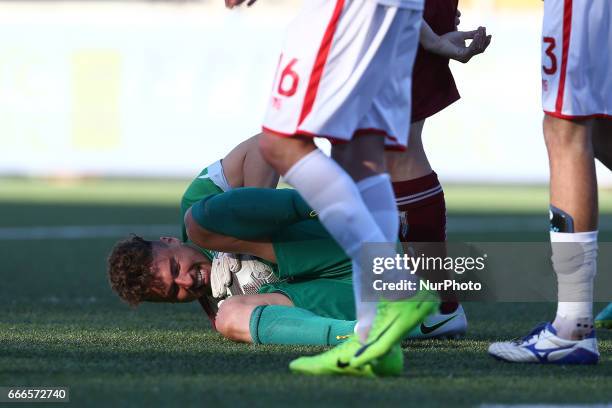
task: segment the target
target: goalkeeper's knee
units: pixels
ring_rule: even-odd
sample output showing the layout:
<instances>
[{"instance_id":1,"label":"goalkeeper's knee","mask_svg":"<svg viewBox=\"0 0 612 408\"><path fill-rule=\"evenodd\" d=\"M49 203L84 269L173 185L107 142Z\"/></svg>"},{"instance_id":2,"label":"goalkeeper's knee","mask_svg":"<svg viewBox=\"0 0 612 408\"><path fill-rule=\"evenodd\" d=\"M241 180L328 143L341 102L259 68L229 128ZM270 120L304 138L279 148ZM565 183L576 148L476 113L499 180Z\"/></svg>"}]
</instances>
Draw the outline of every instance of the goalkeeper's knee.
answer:
<instances>
[{"instance_id":1,"label":"goalkeeper's knee","mask_svg":"<svg viewBox=\"0 0 612 408\"><path fill-rule=\"evenodd\" d=\"M246 304L240 300L241 296L235 296L227 299L222 302L216 317L216 330L227 339L239 342L250 342L249 321L251 313L254 307Z\"/></svg>"}]
</instances>

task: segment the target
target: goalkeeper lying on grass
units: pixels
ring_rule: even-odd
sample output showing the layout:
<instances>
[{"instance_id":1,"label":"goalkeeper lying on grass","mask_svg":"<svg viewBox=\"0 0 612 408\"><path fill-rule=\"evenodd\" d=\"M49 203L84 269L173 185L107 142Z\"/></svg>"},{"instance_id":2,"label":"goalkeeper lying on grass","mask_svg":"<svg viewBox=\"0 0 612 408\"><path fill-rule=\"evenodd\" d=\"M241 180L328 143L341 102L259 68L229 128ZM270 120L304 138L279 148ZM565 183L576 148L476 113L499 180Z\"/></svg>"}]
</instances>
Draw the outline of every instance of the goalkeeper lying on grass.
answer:
<instances>
[{"instance_id":1,"label":"goalkeeper lying on grass","mask_svg":"<svg viewBox=\"0 0 612 408\"><path fill-rule=\"evenodd\" d=\"M275 186L278 178L259 156L255 136L237 147L222 160L206 168L192 182L183 196L181 206L184 217L183 240L163 236L159 241L148 241L135 236L116 244L108 260L108 268L111 286L122 299L133 305L145 301L168 302L187 302L198 300L205 310L214 328L227 338L235 341L268 344L293 344L336 345L353 332L355 315L352 283L351 262L319 222L314 213L295 190L287 189L257 188L243 186ZM412 337L451 336L464 329L465 317L458 314L454 320L445 315L441 317L429 317L429 330L413 332Z\"/></svg>"}]
</instances>

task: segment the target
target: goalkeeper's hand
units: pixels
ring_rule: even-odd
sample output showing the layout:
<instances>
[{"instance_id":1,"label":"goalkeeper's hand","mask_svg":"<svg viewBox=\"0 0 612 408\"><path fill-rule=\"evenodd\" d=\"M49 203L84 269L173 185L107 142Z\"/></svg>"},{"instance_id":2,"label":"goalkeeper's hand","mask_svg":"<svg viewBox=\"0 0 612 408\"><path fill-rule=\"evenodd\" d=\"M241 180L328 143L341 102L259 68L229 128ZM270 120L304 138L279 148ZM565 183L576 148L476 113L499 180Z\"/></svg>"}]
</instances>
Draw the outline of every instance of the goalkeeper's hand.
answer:
<instances>
[{"instance_id":1,"label":"goalkeeper's hand","mask_svg":"<svg viewBox=\"0 0 612 408\"><path fill-rule=\"evenodd\" d=\"M211 272L211 287L213 298L222 299L228 296L228 289L231 285L232 281L232 275L241 270L241 264L240 255L222 252L220 252L214 257Z\"/></svg>"}]
</instances>

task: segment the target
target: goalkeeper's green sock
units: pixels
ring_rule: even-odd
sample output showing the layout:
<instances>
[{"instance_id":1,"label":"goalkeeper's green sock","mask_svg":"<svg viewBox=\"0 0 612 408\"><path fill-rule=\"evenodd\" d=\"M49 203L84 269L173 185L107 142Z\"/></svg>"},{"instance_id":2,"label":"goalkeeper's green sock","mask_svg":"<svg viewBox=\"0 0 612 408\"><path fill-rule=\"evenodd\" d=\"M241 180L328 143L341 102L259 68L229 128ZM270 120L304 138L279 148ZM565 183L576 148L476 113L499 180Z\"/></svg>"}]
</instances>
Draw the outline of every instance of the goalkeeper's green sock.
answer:
<instances>
[{"instance_id":1,"label":"goalkeeper's green sock","mask_svg":"<svg viewBox=\"0 0 612 408\"><path fill-rule=\"evenodd\" d=\"M250 332L254 344L314 345L323 345L334 346L346 340L354 331L355 321L350 321L328 318L317 315L305 309L295 307L275 305L262 305L255 308L250 319Z\"/></svg>"},{"instance_id":2,"label":"goalkeeper's green sock","mask_svg":"<svg viewBox=\"0 0 612 408\"><path fill-rule=\"evenodd\" d=\"M316 215L295 189L287 189L240 188L222 193L208 196L193 204L191 211L194 218L200 226L210 231L243 239L254 239L273 235L281 228L298 222L316 217Z\"/></svg>"}]
</instances>

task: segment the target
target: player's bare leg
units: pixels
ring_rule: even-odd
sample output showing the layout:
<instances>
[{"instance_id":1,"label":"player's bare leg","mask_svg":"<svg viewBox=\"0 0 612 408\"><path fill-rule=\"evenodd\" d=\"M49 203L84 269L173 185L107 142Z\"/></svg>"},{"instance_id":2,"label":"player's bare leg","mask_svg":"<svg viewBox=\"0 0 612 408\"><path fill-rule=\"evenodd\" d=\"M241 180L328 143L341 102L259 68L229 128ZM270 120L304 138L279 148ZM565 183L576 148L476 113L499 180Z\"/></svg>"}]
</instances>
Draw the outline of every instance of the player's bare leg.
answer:
<instances>
[{"instance_id":1,"label":"player's bare leg","mask_svg":"<svg viewBox=\"0 0 612 408\"><path fill-rule=\"evenodd\" d=\"M592 231L597 228L598 209L597 198L597 183L595 171L593 143L590 130L592 126L592 121L573 121L561 119L546 115L543 126L545 139L549 158L550 174L550 204L563 210L573 218L573 232L581 232Z\"/></svg>"},{"instance_id":2,"label":"player's bare leg","mask_svg":"<svg viewBox=\"0 0 612 408\"><path fill-rule=\"evenodd\" d=\"M593 121L570 121L552 117L547 115L544 121L544 133L549 157L551 178L550 182L551 210L553 219L551 223L551 240L553 244L553 260L559 283L559 303L556 317L553 325L557 330L560 337L575 340L581 339L591 331L593 326L592 311L592 290L593 279L596 272L597 228L598 209L597 196L597 183L595 171L594 154L591 131ZM554 242L581 242L584 246L584 259L581 265L572 265L573 270L566 270L571 263L570 254L565 254L565 247L561 246L555 251ZM577 301L564 301L563 296L576 291L584 292L584 297Z\"/></svg>"},{"instance_id":3,"label":"player's bare leg","mask_svg":"<svg viewBox=\"0 0 612 408\"><path fill-rule=\"evenodd\" d=\"M269 133L263 132L259 139L259 149L265 161L271 165L280 175L285 175L293 165L317 148L312 139L312 138L296 136L292 137L283 137Z\"/></svg>"},{"instance_id":4,"label":"player's bare leg","mask_svg":"<svg viewBox=\"0 0 612 408\"><path fill-rule=\"evenodd\" d=\"M593 283L596 272L597 244L597 185L592 138L593 120L572 121L545 115L543 126L550 167L550 236L552 247L552 260L558 283L558 303L556 317L552 323L537 326L530 334L519 341L492 343L488 352L495 358L511 362L555 364L595 364L600 359L593 324Z\"/></svg>"},{"instance_id":5,"label":"player's bare leg","mask_svg":"<svg viewBox=\"0 0 612 408\"><path fill-rule=\"evenodd\" d=\"M377 135L366 135L364 134L354 138L351 142L333 145L331 155L334 160L357 182L369 177L375 176L385 172L384 153L384 137Z\"/></svg>"},{"instance_id":6,"label":"player's bare leg","mask_svg":"<svg viewBox=\"0 0 612 408\"><path fill-rule=\"evenodd\" d=\"M596 270L598 206L597 199L597 183L595 169L593 144L591 135L592 121L570 121L546 115L544 121L544 135L548 152L550 169L551 237L553 245L553 265L557 274L559 286L559 304L553 326L558 332L559 337L574 340L582 339L591 332L593 327L592 306L593 290L592 286ZM574 262L575 254L570 242L580 247L581 251L579 264ZM564 243L555 245L558 241Z\"/></svg>"},{"instance_id":7,"label":"player's bare leg","mask_svg":"<svg viewBox=\"0 0 612 408\"><path fill-rule=\"evenodd\" d=\"M431 174L433 170L428 160L422 141L422 131L424 126L425 120L410 124L410 135L406 152L401 152L389 151L385 153L386 166L393 182L397 182L414 179Z\"/></svg>"}]
</instances>

